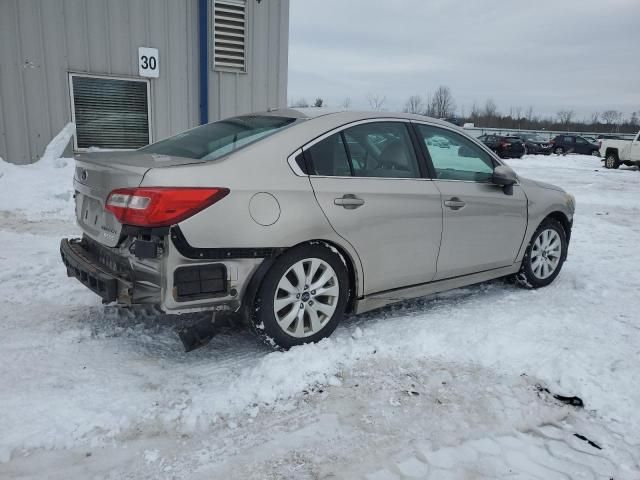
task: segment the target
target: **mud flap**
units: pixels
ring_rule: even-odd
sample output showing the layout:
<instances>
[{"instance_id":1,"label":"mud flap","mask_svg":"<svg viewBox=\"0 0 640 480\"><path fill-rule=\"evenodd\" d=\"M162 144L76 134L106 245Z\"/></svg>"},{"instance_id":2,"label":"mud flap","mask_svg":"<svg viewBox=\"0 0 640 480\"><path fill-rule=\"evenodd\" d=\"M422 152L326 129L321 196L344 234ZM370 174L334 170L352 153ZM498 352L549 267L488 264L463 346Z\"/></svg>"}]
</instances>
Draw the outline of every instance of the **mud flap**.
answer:
<instances>
[{"instance_id":1,"label":"mud flap","mask_svg":"<svg viewBox=\"0 0 640 480\"><path fill-rule=\"evenodd\" d=\"M203 319L192 325L180 328L177 332L184 346L185 352L189 352L195 350L208 344L214 336L218 333L218 329L215 323L215 312L211 317Z\"/></svg>"}]
</instances>

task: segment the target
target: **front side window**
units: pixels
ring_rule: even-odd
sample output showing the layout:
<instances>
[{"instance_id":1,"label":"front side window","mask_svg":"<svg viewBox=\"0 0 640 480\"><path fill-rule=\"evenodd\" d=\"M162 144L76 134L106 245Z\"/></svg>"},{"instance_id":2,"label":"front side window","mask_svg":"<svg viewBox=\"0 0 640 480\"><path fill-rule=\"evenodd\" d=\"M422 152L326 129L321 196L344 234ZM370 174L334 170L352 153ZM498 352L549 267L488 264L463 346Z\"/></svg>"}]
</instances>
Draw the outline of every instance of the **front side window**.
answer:
<instances>
[{"instance_id":1,"label":"front side window","mask_svg":"<svg viewBox=\"0 0 640 480\"><path fill-rule=\"evenodd\" d=\"M457 133L429 125L417 124L418 132L428 151L438 179L488 182L493 174L494 164L489 154L484 151L472 141ZM434 142L434 139L445 138L447 143Z\"/></svg>"},{"instance_id":2,"label":"front side window","mask_svg":"<svg viewBox=\"0 0 640 480\"><path fill-rule=\"evenodd\" d=\"M588 143L584 138L580 137L576 137L576 144L579 144L584 145Z\"/></svg>"},{"instance_id":3,"label":"front side window","mask_svg":"<svg viewBox=\"0 0 640 480\"><path fill-rule=\"evenodd\" d=\"M296 118L269 116L240 116L203 125L145 147L139 150L143 152L205 160L215 160L234 151L268 136L289 125L296 121Z\"/></svg>"},{"instance_id":4,"label":"front side window","mask_svg":"<svg viewBox=\"0 0 640 480\"><path fill-rule=\"evenodd\" d=\"M574 139L574 137L568 136L564 136L563 138L563 142L566 143L573 143Z\"/></svg>"}]
</instances>

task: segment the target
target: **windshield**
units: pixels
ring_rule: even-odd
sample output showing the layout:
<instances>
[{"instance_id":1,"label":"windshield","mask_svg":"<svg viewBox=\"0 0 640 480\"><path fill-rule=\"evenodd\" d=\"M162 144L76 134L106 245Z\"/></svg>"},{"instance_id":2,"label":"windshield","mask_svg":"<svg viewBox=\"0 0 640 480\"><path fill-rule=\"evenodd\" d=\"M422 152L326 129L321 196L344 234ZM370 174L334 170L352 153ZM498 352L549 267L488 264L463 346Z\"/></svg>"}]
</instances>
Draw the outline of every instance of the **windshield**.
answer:
<instances>
[{"instance_id":1,"label":"windshield","mask_svg":"<svg viewBox=\"0 0 640 480\"><path fill-rule=\"evenodd\" d=\"M214 160L268 136L296 121L295 118L271 116L240 116L203 125L169 138L141 148L143 152L205 160Z\"/></svg>"}]
</instances>

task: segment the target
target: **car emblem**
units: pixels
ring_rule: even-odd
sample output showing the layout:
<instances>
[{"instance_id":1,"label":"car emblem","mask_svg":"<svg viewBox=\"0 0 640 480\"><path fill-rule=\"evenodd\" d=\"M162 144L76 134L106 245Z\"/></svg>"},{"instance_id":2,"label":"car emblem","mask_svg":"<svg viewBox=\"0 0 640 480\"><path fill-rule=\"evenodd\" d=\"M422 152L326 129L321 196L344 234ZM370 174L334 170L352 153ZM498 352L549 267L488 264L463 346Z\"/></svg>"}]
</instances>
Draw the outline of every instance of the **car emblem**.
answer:
<instances>
[{"instance_id":1,"label":"car emblem","mask_svg":"<svg viewBox=\"0 0 640 480\"><path fill-rule=\"evenodd\" d=\"M87 170L83 169L80 176L81 178L81 180L86 181L88 177L88 173Z\"/></svg>"}]
</instances>

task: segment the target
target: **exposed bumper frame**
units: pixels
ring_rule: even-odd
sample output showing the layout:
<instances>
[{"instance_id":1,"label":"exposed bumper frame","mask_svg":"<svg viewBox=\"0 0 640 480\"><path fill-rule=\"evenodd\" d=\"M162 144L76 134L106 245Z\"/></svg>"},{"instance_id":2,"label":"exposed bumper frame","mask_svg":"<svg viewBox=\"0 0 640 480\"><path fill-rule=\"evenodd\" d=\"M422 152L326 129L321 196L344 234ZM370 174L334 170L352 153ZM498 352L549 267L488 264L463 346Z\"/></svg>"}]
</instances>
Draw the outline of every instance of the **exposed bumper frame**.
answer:
<instances>
[{"instance_id":1,"label":"exposed bumper frame","mask_svg":"<svg viewBox=\"0 0 640 480\"><path fill-rule=\"evenodd\" d=\"M99 263L96 257L83 246L81 239L62 239L60 245L60 253L67 270L67 276L77 278L80 282L102 298L103 303L110 303L118 300L119 290L131 288L132 284L127 280L119 276L114 272Z\"/></svg>"}]
</instances>

